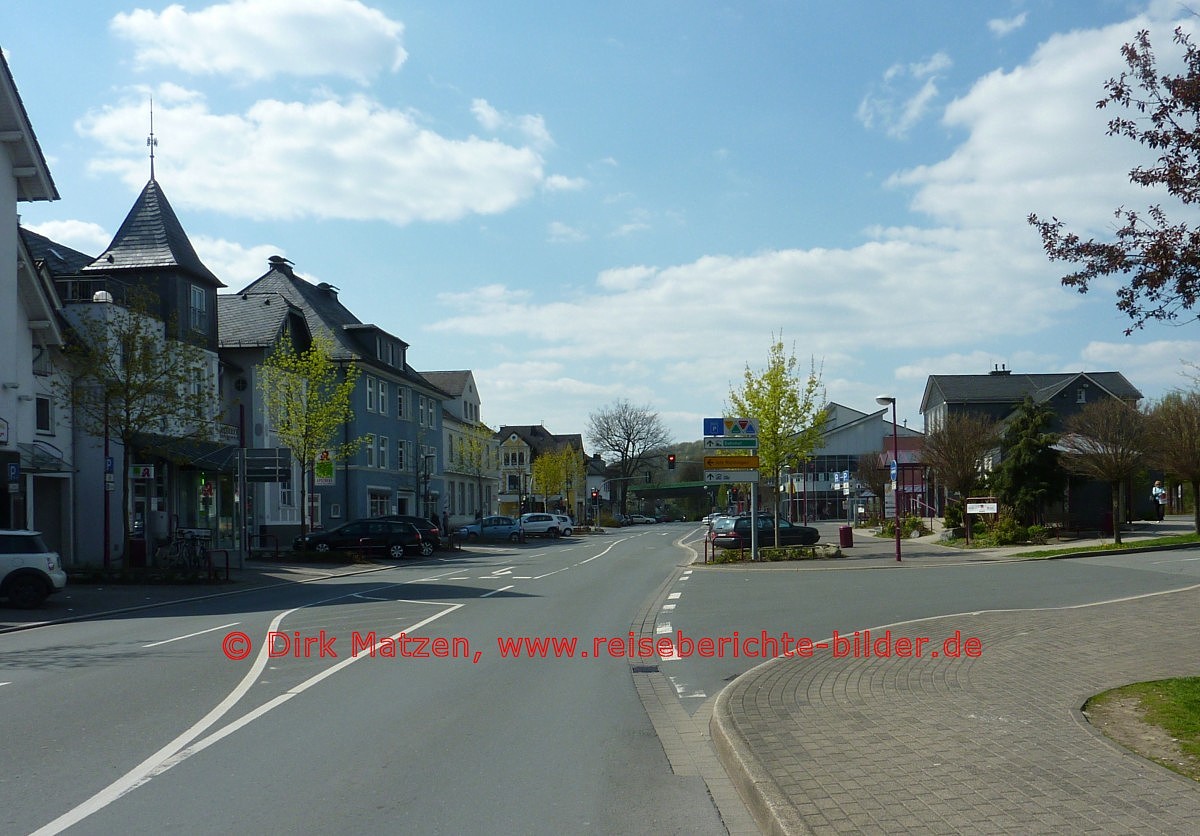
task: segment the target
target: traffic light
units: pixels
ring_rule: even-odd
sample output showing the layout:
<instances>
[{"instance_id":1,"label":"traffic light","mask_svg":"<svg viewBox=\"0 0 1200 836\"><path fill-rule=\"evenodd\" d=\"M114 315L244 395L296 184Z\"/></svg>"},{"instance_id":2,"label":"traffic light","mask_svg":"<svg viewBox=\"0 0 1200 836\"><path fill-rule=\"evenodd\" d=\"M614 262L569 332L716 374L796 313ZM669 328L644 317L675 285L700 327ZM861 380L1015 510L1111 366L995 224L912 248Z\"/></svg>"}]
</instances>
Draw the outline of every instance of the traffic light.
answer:
<instances>
[{"instance_id":1,"label":"traffic light","mask_svg":"<svg viewBox=\"0 0 1200 836\"><path fill-rule=\"evenodd\" d=\"M593 489L591 492L591 496L594 501L599 499L600 495L600 491L597 489Z\"/></svg>"},{"instance_id":2,"label":"traffic light","mask_svg":"<svg viewBox=\"0 0 1200 836\"><path fill-rule=\"evenodd\" d=\"M668 454L667 461L669 470L675 469L676 465L676 454Z\"/></svg>"}]
</instances>

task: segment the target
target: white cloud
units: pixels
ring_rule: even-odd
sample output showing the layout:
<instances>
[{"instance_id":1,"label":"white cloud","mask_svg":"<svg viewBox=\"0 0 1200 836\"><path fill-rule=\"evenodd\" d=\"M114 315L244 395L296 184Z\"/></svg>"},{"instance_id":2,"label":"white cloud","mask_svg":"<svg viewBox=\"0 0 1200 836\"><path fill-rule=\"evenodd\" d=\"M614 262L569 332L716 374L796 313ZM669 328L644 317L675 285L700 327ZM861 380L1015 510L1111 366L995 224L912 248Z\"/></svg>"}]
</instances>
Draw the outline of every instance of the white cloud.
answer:
<instances>
[{"instance_id":1,"label":"white cloud","mask_svg":"<svg viewBox=\"0 0 1200 836\"><path fill-rule=\"evenodd\" d=\"M95 257L104 251L112 241L112 234L96 223L77 220L54 220L32 225L24 225L28 229L77 251Z\"/></svg>"},{"instance_id":2,"label":"white cloud","mask_svg":"<svg viewBox=\"0 0 1200 836\"><path fill-rule=\"evenodd\" d=\"M553 221L548 226L548 240L553 243L573 243L587 240L587 236L583 231L558 221Z\"/></svg>"},{"instance_id":3,"label":"white cloud","mask_svg":"<svg viewBox=\"0 0 1200 836\"><path fill-rule=\"evenodd\" d=\"M1191 378L1197 371L1184 363L1195 363L1200 356L1200 340L1149 340L1141 343L1131 339L1117 342L1091 341L1080 351L1080 365L1068 370L1118 370L1153 400L1158 398L1158 393L1178 389L1194 389L1197 382Z\"/></svg>"},{"instance_id":4,"label":"white cloud","mask_svg":"<svg viewBox=\"0 0 1200 836\"><path fill-rule=\"evenodd\" d=\"M244 80L261 80L280 75L349 77L364 83L382 70L397 70L408 57L400 42L404 25L356 0L232 0L189 12L180 4L169 5L160 13L145 8L115 15L109 26L116 35L133 43L135 61L140 67L167 66L197 75L222 75Z\"/></svg>"},{"instance_id":5,"label":"white cloud","mask_svg":"<svg viewBox=\"0 0 1200 836\"><path fill-rule=\"evenodd\" d=\"M203 235L191 235L189 238L202 262L228 286L227 293L238 290L266 273L269 268L268 259L274 255L288 256L286 252L276 245L264 244L247 247L238 243ZM306 273L305 278L315 283L321 280Z\"/></svg>"},{"instance_id":6,"label":"white cloud","mask_svg":"<svg viewBox=\"0 0 1200 836\"><path fill-rule=\"evenodd\" d=\"M1013 17L1005 19L999 18L990 19L987 24L990 31L998 37L1003 37L1023 27L1027 19L1027 13L1023 12Z\"/></svg>"},{"instance_id":7,"label":"white cloud","mask_svg":"<svg viewBox=\"0 0 1200 836\"><path fill-rule=\"evenodd\" d=\"M408 112L388 108L365 96L309 102L259 101L242 114L211 112L203 96L181 97L155 108L155 129L160 142L157 158L159 177L170 182L172 202L257 219L333 218L386 221L400 226L416 221L452 221L469 214L495 215L532 197L545 181L541 156L534 150L476 137L459 139L443 136L423 126ZM144 130L145 98L93 110L77 123L77 131L100 144L104 152L90 164L93 171L115 173L132 188L140 188L146 177L145 149L139 138Z\"/></svg>"},{"instance_id":8,"label":"white cloud","mask_svg":"<svg viewBox=\"0 0 1200 836\"><path fill-rule=\"evenodd\" d=\"M878 87L864 96L857 109L857 118L867 128L881 127L890 137L903 138L927 114L938 94L937 82L943 72L952 66L952 60L943 52L938 52L924 60L907 64L894 64L885 71Z\"/></svg>"},{"instance_id":9,"label":"white cloud","mask_svg":"<svg viewBox=\"0 0 1200 836\"><path fill-rule=\"evenodd\" d=\"M541 115L512 115L501 112L485 100L478 97L472 101L471 110L477 121L484 130L494 133L505 131L514 132L535 148L544 149L552 147L554 143Z\"/></svg>"}]
</instances>

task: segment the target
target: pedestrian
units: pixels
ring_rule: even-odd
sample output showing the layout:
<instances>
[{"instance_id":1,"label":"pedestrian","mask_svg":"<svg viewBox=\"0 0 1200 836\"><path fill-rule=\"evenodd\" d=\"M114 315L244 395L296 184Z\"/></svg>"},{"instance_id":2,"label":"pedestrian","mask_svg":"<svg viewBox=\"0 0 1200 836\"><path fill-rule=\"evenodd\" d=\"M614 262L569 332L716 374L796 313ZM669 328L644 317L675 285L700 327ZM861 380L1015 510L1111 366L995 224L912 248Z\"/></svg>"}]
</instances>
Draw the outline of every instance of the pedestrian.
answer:
<instances>
[{"instance_id":1,"label":"pedestrian","mask_svg":"<svg viewBox=\"0 0 1200 836\"><path fill-rule=\"evenodd\" d=\"M1152 497L1155 507L1157 521L1163 521L1164 517L1165 507L1167 496L1160 480L1155 482L1152 488Z\"/></svg>"}]
</instances>

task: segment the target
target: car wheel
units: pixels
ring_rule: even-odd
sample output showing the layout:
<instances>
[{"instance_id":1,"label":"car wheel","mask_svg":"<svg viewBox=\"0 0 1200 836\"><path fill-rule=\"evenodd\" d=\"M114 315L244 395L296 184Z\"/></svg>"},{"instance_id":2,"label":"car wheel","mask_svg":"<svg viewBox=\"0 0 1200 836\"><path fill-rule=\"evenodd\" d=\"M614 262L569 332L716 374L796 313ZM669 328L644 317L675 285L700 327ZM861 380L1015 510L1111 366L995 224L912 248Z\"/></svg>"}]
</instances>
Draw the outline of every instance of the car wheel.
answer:
<instances>
[{"instance_id":1,"label":"car wheel","mask_svg":"<svg viewBox=\"0 0 1200 836\"><path fill-rule=\"evenodd\" d=\"M562 536L569 537L573 535L573 530L569 528L562 530Z\"/></svg>"},{"instance_id":2,"label":"car wheel","mask_svg":"<svg viewBox=\"0 0 1200 836\"><path fill-rule=\"evenodd\" d=\"M37 607L44 601L48 594L46 584L34 576L23 575L12 579L6 586L5 592L11 604L18 609L29 609Z\"/></svg>"},{"instance_id":3,"label":"car wheel","mask_svg":"<svg viewBox=\"0 0 1200 836\"><path fill-rule=\"evenodd\" d=\"M395 544L390 547L389 552L391 558L396 559L402 559L405 555L405 547L401 544Z\"/></svg>"},{"instance_id":4,"label":"car wheel","mask_svg":"<svg viewBox=\"0 0 1200 836\"><path fill-rule=\"evenodd\" d=\"M328 552L330 548L329 544L325 542L318 542L313 547L315 551L321 553Z\"/></svg>"},{"instance_id":5,"label":"car wheel","mask_svg":"<svg viewBox=\"0 0 1200 836\"><path fill-rule=\"evenodd\" d=\"M509 535L510 542L515 543L520 543L520 536L519 532L514 532Z\"/></svg>"},{"instance_id":6,"label":"car wheel","mask_svg":"<svg viewBox=\"0 0 1200 836\"><path fill-rule=\"evenodd\" d=\"M434 552L435 548L433 542L428 540L423 540L420 544L420 554L425 557L431 556Z\"/></svg>"}]
</instances>

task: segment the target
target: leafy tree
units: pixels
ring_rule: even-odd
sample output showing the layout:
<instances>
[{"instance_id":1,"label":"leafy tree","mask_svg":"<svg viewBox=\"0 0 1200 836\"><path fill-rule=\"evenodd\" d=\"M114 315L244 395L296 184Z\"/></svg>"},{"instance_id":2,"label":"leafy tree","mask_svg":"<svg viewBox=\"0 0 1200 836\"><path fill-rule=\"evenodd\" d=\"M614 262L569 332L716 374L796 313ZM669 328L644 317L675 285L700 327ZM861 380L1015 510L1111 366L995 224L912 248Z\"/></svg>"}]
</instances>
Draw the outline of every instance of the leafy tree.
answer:
<instances>
[{"instance_id":1,"label":"leafy tree","mask_svg":"<svg viewBox=\"0 0 1200 836\"><path fill-rule=\"evenodd\" d=\"M890 454L880 451L858 455L856 475L859 481L875 495L879 504L879 517L883 518L884 503L887 487L890 483Z\"/></svg>"},{"instance_id":2,"label":"leafy tree","mask_svg":"<svg viewBox=\"0 0 1200 836\"><path fill-rule=\"evenodd\" d=\"M585 484L584 464L582 451L570 445L565 445L553 451L542 453L532 462L533 483L543 495L543 504L549 510L546 500L551 496L562 496L568 509L573 511L575 498L572 494Z\"/></svg>"},{"instance_id":3,"label":"leafy tree","mask_svg":"<svg viewBox=\"0 0 1200 836\"><path fill-rule=\"evenodd\" d=\"M1200 494L1200 391L1169 393L1150 409L1149 416L1153 447L1152 461L1169 475L1191 486L1194 509L1194 530L1200 534L1200 501L1195 501Z\"/></svg>"},{"instance_id":4,"label":"leafy tree","mask_svg":"<svg viewBox=\"0 0 1200 836\"><path fill-rule=\"evenodd\" d=\"M318 454L328 449L334 462L354 456L363 440L335 442L345 424L353 419L352 398L359 374L355 363L337 364L332 357L333 342L327 336L315 335L307 349L298 352L289 335L284 335L264 362L259 379L259 387L270 429L283 445L290 448L300 470L301 532L306 532L311 524L308 496L310 478Z\"/></svg>"},{"instance_id":5,"label":"leafy tree","mask_svg":"<svg viewBox=\"0 0 1200 836\"><path fill-rule=\"evenodd\" d=\"M626 513L629 482L633 477L663 455L663 450L671 443L671 437L657 413L651 412L647 406L635 406L626 400L622 399L589 415L588 440L594 450L615 460L612 465L618 475L620 487L620 513Z\"/></svg>"},{"instance_id":6,"label":"leafy tree","mask_svg":"<svg viewBox=\"0 0 1200 836\"><path fill-rule=\"evenodd\" d=\"M215 359L196 344L166 337L177 330L173 321L164 322L159 316L159 299L146 289L130 288L123 303L97 303L80 310L72 318L72 334L63 353L71 376L63 384L70 390L58 393L72 405L74 424L91 435L117 440L123 449L126 464L121 469L127 509L122 515L123 554L129 555L130 521L128 505L132 492L128 465L139 458L148 433L179 439L211 439L216 420Z\"/></svg>"},{"instance_id":7,"label":"leafy tree","mask_svg":"<svg viewBox=\"0 0 1200 836\"><path fill-rule=\"evenodd\" d=\"M1133 406L1113 397L1089 403L1078 413L1067 418L1066 431L1059 445L1064 449L1063 460L1068 470L1093 479L1109 482L1110 487L1114 542L1121 544L1120 525L1124 483L1134 477L1143 466L1152 441L1146 416Z\"/></svg>"},{"instance_id":8,"label":"leafy tree","mask_svg":"<svg viewBox=\"0 0 1200 836\"><path fill-rule=\"evenodd\" d=\"M1047 430L1056 415L1045 403L1035 403L1031 396L1027 396L1005 429L1002 439L1002 459L993 476L992 486L1000 500L1013 508L1024 525L1043 522L1046 503L1060 495L1066 486L1066 476L1054 446L1059 436Z\"/></svg>"},{"instance_id":9,"label":"leafy tree","mask_svg":"<svg viewBox=\"0 0 1200 836\"><path fill-rule=\"evenodd\" d=\"M474 477L477 485L477 500L479 509L484 509L484 476L494 471L497 452L497 444L495 438L495 431L482 422L469 425L459 439L457 465L466 473Z\"/></svg>"},{"instance_id":10,"label":"leafy tree","mask_svg":"<svg viewBox=\"0 0 1200 836\"><path fill-rule=\"evenodd\" d=\"M1117 289L1118 306L1133 322L1126 334L1152 320L1170 321L1193 309L1200 291L1200 230L1186 221L1172 223L1162 206L1155 203L1142 212L1120 207L1114 212L1118 227L1113 241L1082 240L1079 235L1064 231L1064 223L1055 216L1049 222L1032 213L1027 220L1040 231L1049 259L1077 263L1080 269L1062 278L1062 284L1085 294L1094 280L1113 275L1129 276L1129 285ZM1159 156L1153 165L1134 167L1129 174L1131 182L1144 187L1161 187L1186 208L1200 199L1200 52L1181 28L1175 30L1174 43L1183 50L1183 72L1160 75L1147 30L1140 31L1133 42L1121 47L1128 69L1105 84L1106 95L1097 103L1100 108L1118 107L1126 112L1109 120L1107 134L1128 138L1152 150Z\"/></svg>"},{"instance_id":11,"label":"leafy tree","mask_svg":"<svg viewBox=\"0 0 1200 836\"><path fill-rule=\"evenodd\" d=\"M983 480L983 461L985 456L997 446L997 434L995 424L990 418L973 413L952 413L925 435L922 456L948 493L968 496Z\"/></svg>"},{"instance_id":12,"label":"leafy tree","mask_svg":"<svg viewBox=\"0 0 1200 836\"><path fill-rule=\"evenodd\" d=\"M769 349L766 368L755 374L747 364L740 390L731 390L729 396L732 417L752 417L758 424L758 454L760 461L760 473L768 473L775 497L774 507L779 508L778 493L783 467L802 461L818 445L826 412L820 374L813 363L807 375L801 375L795 354L786 354L782 339L774 339ZM775 515L775 539L778 543L778 515Z\"/></svg>"}]
</instances>

